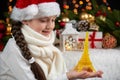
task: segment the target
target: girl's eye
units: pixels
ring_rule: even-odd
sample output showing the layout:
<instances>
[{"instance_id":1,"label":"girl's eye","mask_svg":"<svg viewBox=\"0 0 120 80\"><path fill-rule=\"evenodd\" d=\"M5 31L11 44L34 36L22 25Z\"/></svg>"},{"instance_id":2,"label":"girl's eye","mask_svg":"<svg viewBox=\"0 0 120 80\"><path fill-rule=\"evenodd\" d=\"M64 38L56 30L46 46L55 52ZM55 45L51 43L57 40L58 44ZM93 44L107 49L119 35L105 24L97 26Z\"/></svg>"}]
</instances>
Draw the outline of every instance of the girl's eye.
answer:
<instances>
[{"instance_id":1,"label":"girl's eye","mask_svg":"<svg viewBox=\"0 0 120 80\"><path fill-rule=\"evenodd\" d=\"M55 22L56 20L56 18L53 18L52 21Z\"/></svg>"},{"instance_id":2,"label":"girl's eye","mask_svg":"<svg viewBox=\"0 0 120 80\"><path fill-rule=\"evenodd\" d=\"M56 18L54 19L39 19L40 22L49 22L50 21L55 22Z\"/></svg>"},{"instance_id":3,"label":"girl's eye","mask_svg":"<svg viewBox=\"0 0 120 80\"><path fill-rule=\"evenodd\" d=\"M53 19L52 22L55 22L55 19Z\"/></svg>"},{"instance_id":4,"label":"girl's eye","mask_svg":"<svg viewBox=\"0 0 120 80\"><path fill-rule=\"evenodd\" d=\"M39 19L40 22L47 22L47 19Z\"/></svg>"}]
</instances>

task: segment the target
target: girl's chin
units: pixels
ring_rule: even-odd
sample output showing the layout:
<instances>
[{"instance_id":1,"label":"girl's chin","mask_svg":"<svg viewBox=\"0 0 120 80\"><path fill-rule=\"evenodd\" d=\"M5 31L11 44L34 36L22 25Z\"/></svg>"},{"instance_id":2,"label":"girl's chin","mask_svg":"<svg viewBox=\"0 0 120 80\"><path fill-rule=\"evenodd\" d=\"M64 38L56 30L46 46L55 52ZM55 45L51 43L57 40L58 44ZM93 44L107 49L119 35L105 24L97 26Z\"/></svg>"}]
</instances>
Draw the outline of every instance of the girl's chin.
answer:
<instances>
[{"instance_id":1,"label":"girl's chin","mask_svg":"<svg viewBox=\"0 0 120 80\"><path fill-rule=\"evenodd\" d=\"M49 35L44 35L45 37L49 37Z\"/></svg>"}]
</instances>

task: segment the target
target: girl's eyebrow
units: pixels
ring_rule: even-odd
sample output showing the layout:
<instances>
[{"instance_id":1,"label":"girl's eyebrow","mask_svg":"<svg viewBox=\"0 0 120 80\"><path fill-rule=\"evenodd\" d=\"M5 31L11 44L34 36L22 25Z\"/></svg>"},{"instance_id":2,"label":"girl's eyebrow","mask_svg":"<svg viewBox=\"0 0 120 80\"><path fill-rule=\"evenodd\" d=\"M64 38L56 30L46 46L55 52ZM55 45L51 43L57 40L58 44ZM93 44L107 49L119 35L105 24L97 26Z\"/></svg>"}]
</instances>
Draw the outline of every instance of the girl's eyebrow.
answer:
<instances>
[{"instance_id":1,"label":"girl's eyebrow","mask_svg":"<svg viewBox=\"0 0 120 80\"><path fill-rule=\"evenodd\" d=\"M42 18L38 18L41 19L48 19L48 17L44 17Z\"/></svg>"},{"instance_id":2,"label":"girl's eyebrow","mask_svg":"<svg viewBox=\"0 0 120 80\"><path fill-rule=\"evenodd\" d=\"M51 17L43 17L39 19L49 18ZM53 16L53 18L56 18L58 16Z\"/></svg>"},{"instance_id":3,"label":"girl's eyebrow","mask_svg":"<svg viewBox=\"0 0 120 80\"><path fill-rule=\"evenodd\" d=\"M51 19L49 18L56 19L57 16L52 16L54 17L45 17L39 18L39 20L46 19Z\"/></svg>"}]
</instances>

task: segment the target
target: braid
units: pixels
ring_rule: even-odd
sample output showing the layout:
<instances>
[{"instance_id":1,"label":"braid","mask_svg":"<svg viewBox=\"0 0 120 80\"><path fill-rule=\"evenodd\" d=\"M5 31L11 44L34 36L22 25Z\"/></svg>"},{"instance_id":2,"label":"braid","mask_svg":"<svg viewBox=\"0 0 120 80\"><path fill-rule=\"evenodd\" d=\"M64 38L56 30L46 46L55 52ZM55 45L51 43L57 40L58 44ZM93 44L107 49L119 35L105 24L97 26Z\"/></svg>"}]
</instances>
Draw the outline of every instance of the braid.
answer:
<instances>
[{"instance_id":1,"label":"braid","mask_svg":"<svg viewBox=\"0 0 120 80\"><path fill-rule=\"evenodd\" d=\"M22 52L23 57L29 61L32 57L30 51L24 38L24 36L21 31L22 23L20 22L13 22L12 27L12 33L16 41L17 46L18 45ZM42 69L39 65L39 64L36 63L36 62L32 62L34 63L31 63L31 69L34 74L36 79L39 80L46 80L45 74L44 73Z\"/></svg>"}]
</instances>

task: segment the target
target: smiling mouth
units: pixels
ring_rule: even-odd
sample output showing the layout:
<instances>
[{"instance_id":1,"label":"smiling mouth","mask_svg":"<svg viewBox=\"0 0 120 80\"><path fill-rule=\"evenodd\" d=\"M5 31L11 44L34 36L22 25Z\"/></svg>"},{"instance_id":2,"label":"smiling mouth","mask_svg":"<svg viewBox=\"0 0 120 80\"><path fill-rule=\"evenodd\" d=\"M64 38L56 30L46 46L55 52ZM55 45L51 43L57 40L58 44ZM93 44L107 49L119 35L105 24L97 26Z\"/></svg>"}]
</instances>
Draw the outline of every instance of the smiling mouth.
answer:
<instances>
[{"instance_id":1,"label":"smiling mouth","mask_svg":"<svg viewBox=\"0 0 120 80\"><path fill-rule=\"evenodd\" d=\"M48 35L52 32L50 31L43 31L42 30L43 34Z\"/></svg>"}]
</instances>

